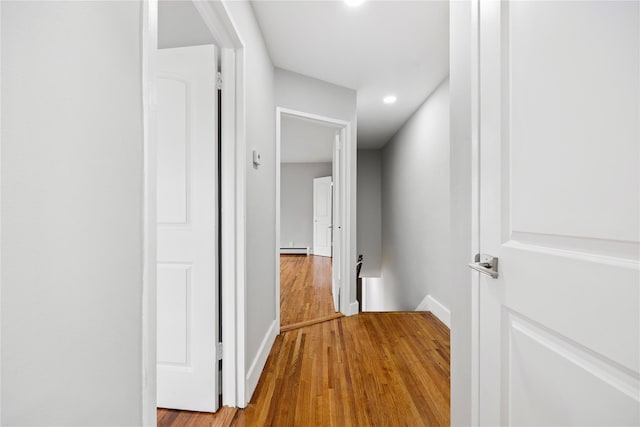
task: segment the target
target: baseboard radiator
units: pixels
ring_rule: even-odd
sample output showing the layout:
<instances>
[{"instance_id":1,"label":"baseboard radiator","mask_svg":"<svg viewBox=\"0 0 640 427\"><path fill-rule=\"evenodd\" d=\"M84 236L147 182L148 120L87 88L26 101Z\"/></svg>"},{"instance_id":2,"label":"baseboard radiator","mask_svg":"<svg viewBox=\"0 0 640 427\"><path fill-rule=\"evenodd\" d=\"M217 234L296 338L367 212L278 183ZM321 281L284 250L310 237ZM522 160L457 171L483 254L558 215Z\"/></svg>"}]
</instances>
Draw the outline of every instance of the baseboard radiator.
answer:
<instances>
[{"instance_id":1,"label":"baseboard radiator","mask_svg":"<svg viewBox=\"0 0 640 427\"><path fill-rule=\"evenodd\" d=\"M303 248L295 248L289 247L287 248L280 248L280 254L287 255L306 255L306 256L310 255L310 249L309 247Z\"/></svg>"}]
</instances>

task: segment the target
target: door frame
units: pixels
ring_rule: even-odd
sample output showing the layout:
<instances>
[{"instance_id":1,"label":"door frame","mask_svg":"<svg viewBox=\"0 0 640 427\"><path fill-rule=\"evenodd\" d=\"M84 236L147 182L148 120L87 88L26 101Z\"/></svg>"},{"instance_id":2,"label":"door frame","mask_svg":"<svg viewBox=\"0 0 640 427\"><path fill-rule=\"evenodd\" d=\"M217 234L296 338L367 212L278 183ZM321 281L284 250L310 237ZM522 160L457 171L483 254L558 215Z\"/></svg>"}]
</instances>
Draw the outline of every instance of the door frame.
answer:
<instances>
[{"instance_id":1,"label":"door frame","mask_svg":"<svg viewBox=\"0 0 640 427\"><path fill-rule=\"evenodd\" d=\"M275 227L276 238L275 263L275 293L276 323L280 328L280 220L281 216L280 207L281 196L280 192L281 178L281 118L285 116L303 119L335 127L341 134L342 145L340 153L343 172L339 184L343 200L348 201L355 197L351 189L351 172L352 132L352 122L276 106L276 154L275 158L276 178L276 204ZM353 313L350 306L351 276L355 277L355 269L351 275L353 262L350 258L351 250L353 243L351 237L351 215L349 203L340 203L340 222L343 228L341 235L341 264L342 270L341 275L342 279L340 287L340 312L347 316L358 313Z\"/></svg>"},{"instance_id":2,"label":"door frame","mask_svg":"<svg viewBox=\"0 0 640 427\"><path fill-rule=\"evenodd\" d=\"M469 72L471 76L470 84L471 146L471 232L470 241L473 254L481 252L480 243L480 149L480 62L480 17L479 12L480 0L471 0L471 17L470 28L471 42ZM471 424L478 427L480 418L480 312L480 273L473 271L470 278L471 315L471 374L470 378L471 394Z\"/></svg>"},{"instance_id":3,"label":"door frame","mask_svg":"<svg viewBox=\"0 0 640 427\"><path fill-rule=\"evenodd\" d=\"M466 0L450 3L450 145L451 215L452 231L450 277L454 285L451 312L451 425L479 426L479 398L480 394L479 371L479 274L467 268L466 264L472 261L474 254L479 253L479 115L479 9L483 0Z\"/></svg>"},{"instance_id":4,"label":"door frame","mask_svg":"<svg viewBox=\"0 0 640 427\"><path fill-rule=\"evenodd\" d=\"M220 51L220 64L223 76L222 89L222 135L221 139L222 179L220 212L222 225L219 237L222 241L222 278L221 282L223 350L222 388L223 406L243 406L246 402L245 357L245 215L246 208L245 177L246 132L244 45L224 3L213 0L192 2L212 34L214 42ZM143 147L143 222L142 320L142 424L155 426L157 422L156 389L156 162L156 99L155 81L158 32L158 0L148 0L142 3L142 48L143 118L144 124Z\"/></svg>"},{"instance_id":5,"label":"door frame","mask_svg":"<svg viewBox=\"0 0 640 427\"><path fill-rule=\"evenodd\" d=\"M2 126L2 107L1 109L2 101L2 77L1 79L2 71L1 73L2 67L2 53L1 42L0 44L0 130L1 130ZM2 287L1 274L2 270L1 255L0 257L0 355L2 346L1 321L2 318L1 313L1 303ZM0 240L1 242L2 231L1 222L2 212L2 203L1 190L2 186L0 184ZM2 164L1 160L2 146L2 132L0 131L0 182L1 182L2 170L1 166ZM2 2L0 2L0 35L2 30ZM0 424L2 419L2 395L0 390ZM0 359L0 385L1 383L2 375L1 358Z\"/></svg>"}]
</instances>

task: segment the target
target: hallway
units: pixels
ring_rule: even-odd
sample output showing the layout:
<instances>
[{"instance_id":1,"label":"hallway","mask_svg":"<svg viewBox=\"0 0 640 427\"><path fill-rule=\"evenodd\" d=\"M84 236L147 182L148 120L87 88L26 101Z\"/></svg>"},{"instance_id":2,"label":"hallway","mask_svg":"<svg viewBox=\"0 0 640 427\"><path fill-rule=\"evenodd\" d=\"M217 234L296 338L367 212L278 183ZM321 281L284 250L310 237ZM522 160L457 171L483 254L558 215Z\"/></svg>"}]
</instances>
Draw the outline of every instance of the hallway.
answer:
<instances>
[{"instance_id":1,"label":"hallway","mask_svg":"<svg viewBox=\"0 0 640 427\"><path fill-rule=\"evenodd\" d=\"M280 259L281 277L280 275L281 328L287 329L298 324L328 317L336 314L334 309L331 290L332 280L332 258L328 257L314 256L281 255Z\"/></svg>"},{"instance_id":2,"label":"hallway","mask_svg":"<svg viewBox=\"0 0 640 427\"><path fill-rule=\"evenodd\" d=\"M350 426L401 425L408 426L449 425L450 391L449 381L450 369L449 331L432 313L418 312L367 313L322 323L281 334L275 342L255 393L248 407L237 412L230 425L228 411L216 415L164 410L158 412L158 425L165 427L182 425L257 426Z\"/></svg>"}]
</instances>

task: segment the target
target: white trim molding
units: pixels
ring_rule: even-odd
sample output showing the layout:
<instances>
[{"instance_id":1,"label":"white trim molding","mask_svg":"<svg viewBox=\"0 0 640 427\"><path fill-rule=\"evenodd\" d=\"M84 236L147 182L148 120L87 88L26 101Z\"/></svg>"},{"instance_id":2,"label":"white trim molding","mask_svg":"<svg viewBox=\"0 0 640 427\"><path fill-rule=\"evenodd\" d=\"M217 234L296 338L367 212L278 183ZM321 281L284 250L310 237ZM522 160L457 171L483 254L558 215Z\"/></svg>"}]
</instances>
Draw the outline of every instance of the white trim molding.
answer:
<instances>
[{"instance_id":1,"label":"white trim molding","mask_svg":"<svg viewBox=\"0 0 640 427\"><path fill-rule=\"evenodd\" d=\"M241 196L234 184L237 180L237 174L241 173L236 163L237 153L236 141L238 137L235 120L235 115L222 114L221 151L221 179L223 184L221 188L221 205L225 207L221 211L221 225L220 236L224 253L231 255L222 257L221 264L222 271L221 282L222 314L221 312L223 349L222 390L222 403L226 406L236 406L238 401L237 370L244 367L237 363L240 350L236 344L237 337L243 330L241 324L236 321L238 312L243 310L239 307L245 303L239 299L239 293L236 289L236 283L243 284L241 276L237 274L237 269L245 267L241 264L235 250L241 245L239 241L244 238L243 229L237 223L236 212L243 208L243 204L239 207L236 201L236 195ZM234 50L229 48L221 48L221 69L224 75L222 86L222 102L221 107L223 111L235 111L237 102L236 97L236 83L237 57ZM239 141L238 146L242 145Z\"/></svg>"},{"instance_id":2,"label":"white trim molding","mask_svg":"<svg viewBox=\"0 0 640 427\"><path fill-rule=\"evenodd\" d=\"M280 248L280 254L283 255L304 255L308 256L311 255L310 249L311 248L308 247L304 248Z\"/></svg>"},{"instance_id":3,"label":"white trim molding","mask_svg":"<svg viewBox=\"0 0 640 427\"><path fill-rule=\"evenodd\" d=\"M348 316L349 314L349 316L358 314L359 312L359 305L358 301L357 301L350 303Z\"/></svg>"},{"instance_id":4,"label":"white trim molding","mask_svg":"<svg viewBox=\"0 0 640 427\"><path fill-rule=\"evenodd\" d=\"M450 310L437 300L430 295L428 293L425 297L416 308L415 311L428 311L433 314L448 327L450 328L451 324L450 317L451 317Z\"/></svg>"},{"instance_id":5,"label":"white trim molding","mask_svg":"<svg viewBox=\"0 0 640 427\"><path fill-rule=\"evenodd\" d=\"M246 151L245 69L244 44L225 3L215 0L202 2L193 1L194 5L203 18L221 52L222 92L222 136L221 141L222 171L222 207L221 212L222 228L221 232L222 250L226 255L222 258L222 280L221 284L223 360L222 377L222 404L231 407L243 405L247 402L246 395L245 371L246 301L245 285L246 267L245 263L246 171L245 159Z\"/></svg>"},{"instance_id":6,"label":"white trim molding","mask_svg":"<svg viewBox=\"0 0 640 427\"><path fill-rule=\"evenodd\" d=\"M2 140L1 136L2 122L1 100L2 96L1 83L2 79L1 52L1 43L0 45L0 166L1 164ZM1 386L0 389L0 426L2 421L2 399ZM1 228L1 210L2 205L1 190L0 193L0 242L2 233ZM0 35L1 33L2 11L2 2L0 2ZM1 336L1 320L0 321L0 355L1 353L2 343ZM1 378L2 378L1 359L0 357L0 384L2 383ZM1 267L1 248L0 251L0 279L2 270ZM0 280L0 295L2 294L1 279ZM0 308L0 319L1 319L1 310ZM1 175L1 166L0 168L0 177ZM1 297L0 299L0 306L1 308ZM143 324L143 330L144 328L144 322ZM144 386L144 380L143 382L143 388ZM2 188L1 184L0 188ZM143 398L144 401L144 395Z\"/></svg>"},{"instance_id":7,"label":"white trim molding","mask_svg":"<svg viewBox=\"0 0 640 427\"><path fill-rule=\"evenodd\" d=\"M256 356L252 362L246 376L246 396L251 396L255 390L273 345L280 329L279 324L274 320L268 330L261 343ZM245 404L240 404L240 407L245 407Z\"/></svg>"},{"instance_id":8,"label":"white trim molding","mask_svg":"<svg viewBox=\"0 0 640 427\"><path fill-rule=\"evenodd\" d=\"M156 126L157 106L155 101L156 56L158 32L158 0L150 0L142 4L142 33L143 131L143 205L142 220L143 228L142 243L143 247L142 260L143 265L142 280L142 361L142 421L142 426L155 426L157 421L156 345L157 328L156 321L157 304L156 299L156 273L157 269L156 242Z\"/></svg>"}]
</instances>

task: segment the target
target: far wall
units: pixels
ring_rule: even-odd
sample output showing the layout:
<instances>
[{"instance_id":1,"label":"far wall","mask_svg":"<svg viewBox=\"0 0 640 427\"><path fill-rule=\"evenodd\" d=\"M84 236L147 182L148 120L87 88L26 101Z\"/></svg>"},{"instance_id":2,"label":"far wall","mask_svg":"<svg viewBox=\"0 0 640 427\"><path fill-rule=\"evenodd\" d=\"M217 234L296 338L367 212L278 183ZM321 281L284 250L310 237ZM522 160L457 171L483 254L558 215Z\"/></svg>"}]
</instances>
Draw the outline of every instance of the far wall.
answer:
<instances>
[{"instance_id":1,"label":"far wall","mask_svg":"<svg viewBox=\"0 0 640 427\"><path fill-rule=\"evenodd\" d=\"M332 163L281 163L281 227L280 244L282 248L292 247L313 249L313 178L332 176Z\"/></svg>"},{"instance_id":2,"label":"far wall","mask_svg":"<svg viewBox=\"0 0 640 427\"><path fill-rule=\"evenodd\" d=\"M380 277L381 273L382 242L381 238L382 228L381 195L381 170L382 166L381 149L376 150L358 150L357 203L357 246L358 254L363 254L363 262L361 272L361 277Z\"/></svg>"}]
</instances>

